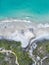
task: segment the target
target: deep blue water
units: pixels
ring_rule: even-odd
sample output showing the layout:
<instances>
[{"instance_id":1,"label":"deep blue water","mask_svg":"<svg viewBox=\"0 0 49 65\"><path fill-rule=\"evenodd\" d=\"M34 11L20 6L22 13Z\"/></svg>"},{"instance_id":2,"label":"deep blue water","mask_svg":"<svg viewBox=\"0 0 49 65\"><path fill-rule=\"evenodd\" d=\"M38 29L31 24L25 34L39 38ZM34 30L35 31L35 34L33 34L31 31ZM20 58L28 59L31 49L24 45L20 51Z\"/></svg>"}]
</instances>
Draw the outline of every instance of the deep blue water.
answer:
<instances>
[{"instance_id":1,"label":"deep blue water","mask_svg":"<svg viewBox=\"0 0 49 65\"><path fill-rule=\"evenodd\" d=\"M49 0L0 0L0 20L1 18L12 17L22 18L25 17L29 17L33 19L37 18L41 18L45 17L48 18L49 16Z\"/></svg>"}]
</instances>

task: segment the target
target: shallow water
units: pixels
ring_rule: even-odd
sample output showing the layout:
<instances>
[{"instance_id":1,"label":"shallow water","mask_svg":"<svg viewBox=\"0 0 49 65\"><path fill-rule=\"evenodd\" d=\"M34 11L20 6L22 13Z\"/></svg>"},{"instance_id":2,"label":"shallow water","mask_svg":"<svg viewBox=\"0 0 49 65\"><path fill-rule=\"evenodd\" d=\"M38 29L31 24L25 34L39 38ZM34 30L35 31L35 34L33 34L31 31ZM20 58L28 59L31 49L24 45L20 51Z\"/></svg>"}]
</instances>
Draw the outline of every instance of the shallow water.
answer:
<instances>
[{"instance_id":1,"label":"shallow water","mask_svg":"<svg viewBox=\"0 0 49 65\"><path fill-rule=\"evenodd\" d=\"M31 19L35 22L39 20L41 23L41 21L44 22L48 22L49 20L49 0L0 0L0 19L3 19L8 17L11 18L11 17L23 19Z\"/></svg>"}]
</instances>

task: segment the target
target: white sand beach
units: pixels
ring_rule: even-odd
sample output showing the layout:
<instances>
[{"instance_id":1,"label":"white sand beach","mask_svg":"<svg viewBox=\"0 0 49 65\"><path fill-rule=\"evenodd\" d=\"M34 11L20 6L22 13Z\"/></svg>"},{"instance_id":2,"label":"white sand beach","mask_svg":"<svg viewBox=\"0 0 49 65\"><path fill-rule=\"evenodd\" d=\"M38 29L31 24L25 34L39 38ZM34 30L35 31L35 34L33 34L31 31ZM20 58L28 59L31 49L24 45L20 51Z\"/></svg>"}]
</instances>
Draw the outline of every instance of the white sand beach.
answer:
<instances>
[{"instance_id":1,"label":"white sand beach","mask_svg":"<svg viewBox=\"0 0 49 65\"><path fill-rule=\"evenodd\" d=\"M8 21L6 20L5 21L2 21L0 22L0 36L3 36L5 39L9 39L9 40L21 41L22 42L22 47L26 47L28 44L29 41L32 37L33 39L37 37L46 36L46 35L49 35L49 24L36 24L31 22L27 22L23 20L13 20L13 21L12 20L9 21L9 20ZM12 21L12 22L11 21Z\"/></svg>"}]
</instances>

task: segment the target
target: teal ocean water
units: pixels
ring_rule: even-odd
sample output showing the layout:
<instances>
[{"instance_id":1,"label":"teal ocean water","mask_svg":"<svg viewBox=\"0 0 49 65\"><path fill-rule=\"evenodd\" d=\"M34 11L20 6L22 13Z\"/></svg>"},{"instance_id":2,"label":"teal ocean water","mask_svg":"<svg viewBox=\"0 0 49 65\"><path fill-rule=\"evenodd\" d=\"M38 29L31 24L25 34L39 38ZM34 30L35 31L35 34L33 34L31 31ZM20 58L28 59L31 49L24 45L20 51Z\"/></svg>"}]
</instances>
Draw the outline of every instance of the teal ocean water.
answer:
<instances>
[{"instance_id":1,"label":"teal ocean water","mask_svg":"<svg viewBox=\"0 0 49 65\"><path fill-rule=\"evenodd\" d=\"M15 17L20 18L29 18L33 20L43 20L43 19L47 21L49 20L49 0L0 0L0 19L6 18L7 17L11 18L12 17L17 18Z\"/></svg>"}]
</instances>

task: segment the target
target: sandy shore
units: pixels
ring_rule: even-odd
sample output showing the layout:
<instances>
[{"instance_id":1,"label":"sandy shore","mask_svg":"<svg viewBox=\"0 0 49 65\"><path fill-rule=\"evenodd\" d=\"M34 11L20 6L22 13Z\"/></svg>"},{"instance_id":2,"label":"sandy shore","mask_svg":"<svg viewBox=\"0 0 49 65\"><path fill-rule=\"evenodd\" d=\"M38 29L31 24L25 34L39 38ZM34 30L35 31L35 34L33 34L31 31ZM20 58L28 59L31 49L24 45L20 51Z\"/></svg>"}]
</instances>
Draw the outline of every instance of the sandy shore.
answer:
<instances>
[{"instance_id":1,"label":"sandy shore","mask_svg":"<svg viewBox=\"0 0 49 65\"><path fill-rule=\"evenodd\" d=\"M27 46L30 39L32 38L35 39L33 38L44 36L49 35L49 24L48 23L44 24L37 24L30 22L26 22L26 19L25 21L23 20L18 20L16 21L17 20L10 22L12 21L9 21L5 22L7 21L1 21L0 24L0 36L2 36L7 39L11 39L17 41L21 41L22 43L22 47L26 47Z\"/></svg>"}]
</instances>

